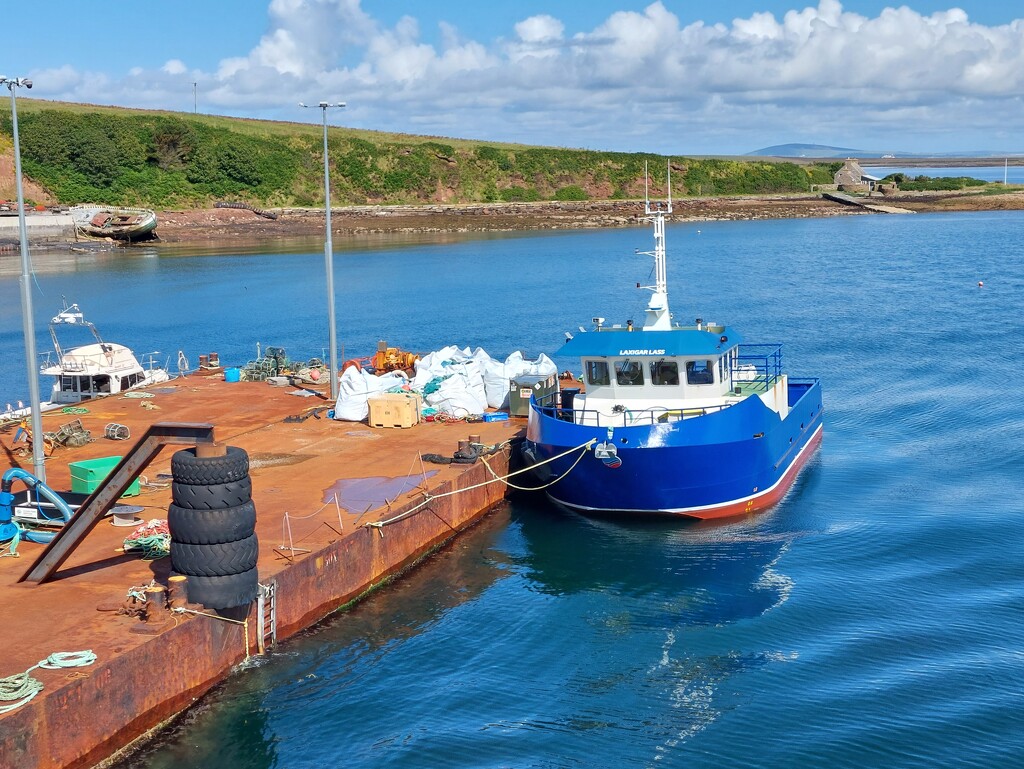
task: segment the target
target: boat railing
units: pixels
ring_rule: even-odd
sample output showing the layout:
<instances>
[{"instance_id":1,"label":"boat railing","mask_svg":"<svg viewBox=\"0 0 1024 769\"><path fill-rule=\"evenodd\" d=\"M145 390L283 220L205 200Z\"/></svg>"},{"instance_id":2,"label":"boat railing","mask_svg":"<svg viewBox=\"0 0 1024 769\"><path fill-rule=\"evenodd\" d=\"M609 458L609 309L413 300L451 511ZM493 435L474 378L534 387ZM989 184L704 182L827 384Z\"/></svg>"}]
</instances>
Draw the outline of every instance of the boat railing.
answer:
<instances>
[{"instance_id":1,"label":"boat railing","mask_svg":"<svg viewBox=\"0 0 1024 769\"><path fill-rule=\"evenodd\" d=\"M543 415L564 421L595 427L625 427L671 423L702 416L728 408L734 404L728 403L702 407L668 407L656 406L636 410L625 408L610 414L594 409L582 409L561 406L561 393L553 392L538 398L532 398L532 402Z\"/></svg>"},{"instance_id":2,"label":"boat railing","mask_svg":"<svg viewBox=\"0 0 1024 769\"><path fill-rule=\"evenodd\" d=\"M63 373L87 373L90 369L90 363L94 367L100 365L88 360L81 360L64 354L60 359L58 365ZM116 362L102 364L103 371L98 373L119 373L123 371L134 369L137 365L134 360L124 360ZM44 370L50 366L50 361L48 357L41 366L41 370Z\"/></svg>"},{"instance_id":3,"label":"boat railing","mask_svg":"<svg viewBox=\"0 0 1024 769\"><path fill-rule=\"evenodd\" d=\"M764 344L742 344L739 349L738 364L732 373L733 385L751 392L766 392L771 389L782 375L782 345L777 343L768 343Z\"/></svg>"}]
</instances>

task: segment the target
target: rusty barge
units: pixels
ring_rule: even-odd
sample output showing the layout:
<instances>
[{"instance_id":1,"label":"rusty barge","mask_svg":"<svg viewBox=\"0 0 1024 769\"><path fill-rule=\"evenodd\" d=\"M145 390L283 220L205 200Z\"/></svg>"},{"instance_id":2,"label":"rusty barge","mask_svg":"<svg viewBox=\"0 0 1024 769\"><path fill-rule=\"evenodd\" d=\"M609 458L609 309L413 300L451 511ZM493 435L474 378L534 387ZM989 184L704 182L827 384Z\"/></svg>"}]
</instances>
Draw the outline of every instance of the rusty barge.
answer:
<instances>
[{"instance_id":1,"label":"rusty barge","mask_svg":"<svg viewBox=\"0 0 1024 769\"><path fill-rule=\"evenodd\" d=\"M480 518L503 499L508 486L495 479L509 472L511 445L521 438L523 421L432 423L405 429L373 429L365 423L343 423L323 418L287 389L260 382L226 382L222 376L191 375L149 390L151 398L116 396L88 403L88 414L75 415L95 440L59 451L46 461L47 483L54 489L70 488L69 462L127 453L135 437L147 434L155 423L205 426L196 435L248 451L257 522L260 599L243 611L152 612L148 620L112 611L134 587L168 585L170 558L147 561L121 547L127 531L110 518L99 519L77 547L39 579L42 545L21 542L19 558L0 557L0 610L4 617L5 658L1 678L25 671L53 652L93 650L97 661L83 668L32 671L44 690L21 707L0 716L0 766L78 768L102 763L192 704L251 655L306 628L395 575ZM144 471L140 495L122 500L136 506L139 521L167 517L172 449L158 449ZM474 464L424 465L422 454L449 455L472 432L481 443L505 448ZM10 466L31 466L31 460L17 454L11 428L0 436ZM58 412L44 416L47 430L70 417ZM124 428L107 437L110 424Z\"/></svg>"}]
</instances>

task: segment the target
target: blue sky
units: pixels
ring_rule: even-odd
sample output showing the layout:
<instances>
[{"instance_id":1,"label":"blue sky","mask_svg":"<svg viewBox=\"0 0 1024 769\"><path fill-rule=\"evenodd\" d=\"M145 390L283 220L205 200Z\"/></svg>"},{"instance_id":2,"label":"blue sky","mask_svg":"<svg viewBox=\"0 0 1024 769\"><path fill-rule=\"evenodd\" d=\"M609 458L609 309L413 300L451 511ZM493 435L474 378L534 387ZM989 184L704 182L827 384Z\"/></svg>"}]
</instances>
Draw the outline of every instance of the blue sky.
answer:
<instances>
[{"instance_id":1,"label":"blue sky","mask_svg":"<svg viewBox=\"0 0 1024 769\"><path fill-rule=\"evenodd\" d=\"M897 152L979 150L1024 153L1024 5L1006 0L971 0L959 3L911 0L902 5L876 0L722 0L716 4L685 0L520 0L516 2L373 0L150 0L125 14L123 6L86 0L51 0L5 7L5 42L0 54L0 75L33 77L35 98L192 111L195 81L200 112L286 120L313 120L295 102L343 99L350 107L332 117L334 123L381 130L550 145L680 154L741 153L778 143L805 142ZM126 33L102 34L123 20Z\"/></svg>"}]
</instances>

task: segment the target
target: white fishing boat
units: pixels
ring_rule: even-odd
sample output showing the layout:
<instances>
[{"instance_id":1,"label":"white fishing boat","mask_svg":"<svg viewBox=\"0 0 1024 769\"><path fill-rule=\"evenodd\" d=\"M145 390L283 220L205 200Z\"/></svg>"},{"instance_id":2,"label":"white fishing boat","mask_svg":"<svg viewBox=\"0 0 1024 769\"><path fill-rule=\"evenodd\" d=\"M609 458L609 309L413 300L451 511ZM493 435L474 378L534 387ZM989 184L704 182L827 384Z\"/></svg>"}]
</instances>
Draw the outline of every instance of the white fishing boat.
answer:
<instances>
[{"instance_id":1,"label":"white fishing boat","mask_svg":"<svg viewBox=\"0 0 1024 769\"><path fill-rule=\"evenodd\" d=\"M92 399L112 395L166 381L170 378L166 369L155 367L151 353L149 366L144 368L130 349L122 345L104 341L94 325L85 319L77 304L68 305L65 301L63 310L50 321L49 328L57 362L48 359L41 367L41 374L54 377L50 403L64 405L73 404ZM57 329L75 327L87 329L94 341L90 343L63 349Z\"/></svg>"}]
</instances>

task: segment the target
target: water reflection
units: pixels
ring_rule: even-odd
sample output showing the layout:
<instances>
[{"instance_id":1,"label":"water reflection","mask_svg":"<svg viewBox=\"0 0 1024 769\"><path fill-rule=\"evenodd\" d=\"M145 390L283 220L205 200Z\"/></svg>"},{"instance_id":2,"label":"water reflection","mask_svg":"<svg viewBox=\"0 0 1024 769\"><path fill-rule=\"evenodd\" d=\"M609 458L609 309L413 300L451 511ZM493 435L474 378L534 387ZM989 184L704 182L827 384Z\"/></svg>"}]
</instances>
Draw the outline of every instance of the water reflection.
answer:
<instances>
[{"instance_id":1,"label":"water reflection","mask_svg":"<svg viewBox=\"0 0 1024 769\"><path fill-rule=\"evenodd\" d=\"M784 600L790 588L790 580L773 569L773 565L787 546L793 535L770 530L768 515L733 522L689 524L668 520L636 521L588 518L548 506L527 504L513 508L513 518L526 538L527 552L519 561L527 570L533 589L556 595L595 591L635 597L660 597L662 605L686 625L721 624L758 616Z\"/></svg>"}]
</instances>

